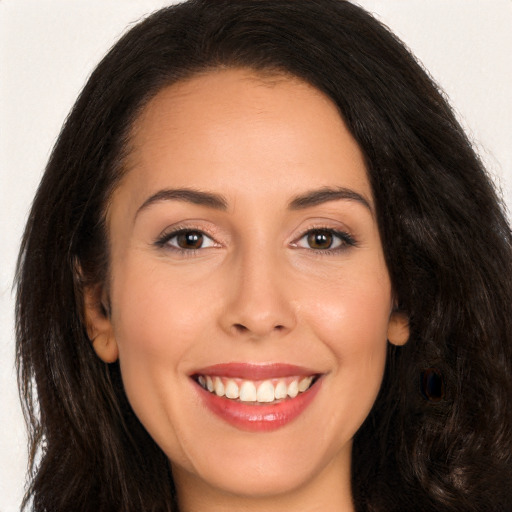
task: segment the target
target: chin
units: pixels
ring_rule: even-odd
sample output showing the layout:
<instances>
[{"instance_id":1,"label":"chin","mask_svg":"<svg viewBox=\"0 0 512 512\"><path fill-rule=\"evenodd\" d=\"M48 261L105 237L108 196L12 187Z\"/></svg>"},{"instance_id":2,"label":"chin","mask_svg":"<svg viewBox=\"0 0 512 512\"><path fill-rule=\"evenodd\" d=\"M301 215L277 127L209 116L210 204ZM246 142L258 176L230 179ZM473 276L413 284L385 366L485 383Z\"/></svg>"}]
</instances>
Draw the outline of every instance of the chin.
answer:
<instances>
[{"instance_id":1,"label":"chin","mask_svg":"<svg viewBox=\"0 0 512 512\"><path fill-rule=\"evenodd\" d=\"M274 498L291 494L307 486L313 480L319 471L316 465L306 464L299 464L286 458L281 459L272 454L268 454L251 461L247 460L242 464L238 461L224 461L196 473L195 477L202 480L204 486L219 492L248 499L257 499Z\"/></svg>"}]
</instances>

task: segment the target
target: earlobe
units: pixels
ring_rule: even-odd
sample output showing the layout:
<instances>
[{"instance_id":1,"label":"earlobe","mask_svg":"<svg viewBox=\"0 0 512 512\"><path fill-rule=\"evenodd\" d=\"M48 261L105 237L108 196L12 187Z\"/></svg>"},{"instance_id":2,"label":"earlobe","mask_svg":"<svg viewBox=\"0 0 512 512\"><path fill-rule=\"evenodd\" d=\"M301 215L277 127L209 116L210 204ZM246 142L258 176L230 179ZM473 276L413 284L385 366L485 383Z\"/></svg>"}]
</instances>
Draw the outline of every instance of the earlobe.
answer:
<instances>
[{"instance_id":1,"label":"earlobe","mask_svg":"<svg viewBox=\"0 0 512 512\"><path fill-rule=\"evenodd\" d=\"M390 316L388 327L387 338L390 343L394 345L400 346L405 345L409 338L410 333L409 324L409 317L405 313L397 311L393 311Z\"/></svg>"},{"instance_id":2,"label":"earlobe","mask_svg":"<svg viewBox=\"0 0 512 512\"><path fill-rule=\"evenodd\" d=\"M98 357L107 363L115 362L118 358L118 350L117 343L115 338L112 324L105 307L103 306L102 297L103 294L101 286L88 287L84 292L84 303L86 328L88 336Z\"/></svg>"},{"instance_id":3,"label":"earlobe","mask_svg":"<svg viewBox=\"0 0 512 512\"><path fill-rule=\"evenodd\" d=\"M103 334L100 334L92 340L94 350L98 356L106 363L112 363L118 360L118 349L117 344L114 337Z\"/></svg>"}]
</instances>

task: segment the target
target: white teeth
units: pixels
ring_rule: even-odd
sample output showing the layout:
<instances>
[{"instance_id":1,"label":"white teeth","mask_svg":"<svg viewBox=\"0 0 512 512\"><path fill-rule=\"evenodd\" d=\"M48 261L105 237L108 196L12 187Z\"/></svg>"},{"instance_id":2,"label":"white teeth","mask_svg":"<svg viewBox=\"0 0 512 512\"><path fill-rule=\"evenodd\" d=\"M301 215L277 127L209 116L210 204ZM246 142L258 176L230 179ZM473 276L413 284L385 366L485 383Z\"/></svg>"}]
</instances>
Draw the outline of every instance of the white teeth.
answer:
<instances>
[{"instance_id":1,"label":"white teeth","mask_svg":"<svg viewBox=\"0 0 512 512\"><path fill-rule=\"evenodd\" d=\"M289 395L292 399L293 398L297 396L299 391L298 386L298 381L296 380L292 380L288 386L287 391L288 397Z\"/></svg>"},{"instance_id":2,"label":"white teeth","mask_svg":"<svg viewBox=\"0 0 512 512\"><path fill-rule=\"evenodd\" d=\"M282 399L286 398L287 394L287 387L284 381L280 381L276 384L274 395L275 393L275 399Z\"/></svg>"},{"instance_id":3,"label":"white teeth","mask_svg":"<svg viewBox=\"0 0 512 512\"><path fill-rule=\"evenodd\" d=\"M225 388L225 394L227 398L233 399L237 399L239 396L239 388L235 381L231 380L227 381Z\"/></svg>"},{"instance_id":4,"label":"white teeth","mask_svg":"<svg viewBox=\"0 0 512 512\"><path fill-rule=\"evenodd\" d=\"M298 384L298 390L299 392L303 392L307 390L310 386L312 382L313 378L311 377L306 377L302 379L301 379Z\"/></svg>"},{"instance_id":5,"label":"white teeth","mask_svg":"<svg viewBox=\"0 0 512 512\"><path fill-rule=\"evenodd\" d=\"M196 381L204 388L220 397L224 397L234 400L238 399L243 402L250 402L269 403L289 397L294 398L300 393L307 391L311 386L315 376L310 376L301 378L297 377L289 377L256 382L248 380L236 379L217 376L199 375Z\"/></svg>"},{"instance_id":6,"label":"white teeth","mask_svg":"<svg viewBox=\"0 0 512 512\"><path fill-rule=\"evenodd\" d=\"M257 394L257 402L270 402L274 401L274 387L271 381L268 380L261 383L258 389Z\"/></svg>"},{"instance_id":7,"label":"white teeth","mask_svg":"<svg viewBox=\"0 0 512 512\"><path fill-rule=\"evenodd\" d=\"M218 396L224 396L225 392L224 385L222 381L219 377L215 377L214 380L214 384L215 394Z\"/></svg>"},{"instance_id":8,"label":"white teeth","mask_svg":"<svg viewBox=\"0 0 512 512\"><path fill-rule=\"evenodd\" d=\"M253 402L257 400L256 388L253 382L249 381L244 381L240 389L240 393L239 397L241 401L246 402Z\"/></svg>"}]
</instances>

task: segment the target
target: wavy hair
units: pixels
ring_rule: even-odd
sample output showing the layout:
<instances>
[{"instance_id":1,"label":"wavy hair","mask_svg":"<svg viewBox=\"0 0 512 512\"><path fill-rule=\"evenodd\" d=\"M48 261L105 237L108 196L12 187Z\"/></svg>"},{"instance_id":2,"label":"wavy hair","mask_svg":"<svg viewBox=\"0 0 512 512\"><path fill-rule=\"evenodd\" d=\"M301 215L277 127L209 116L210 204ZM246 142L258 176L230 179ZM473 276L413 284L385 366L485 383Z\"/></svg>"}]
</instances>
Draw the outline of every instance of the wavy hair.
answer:
<instances>
[{"instance_id":1,"label":"wavy hair","mask_svg":"<svg viewBox=\"0 0 512 512\"><path fill-rule=\"evenodd\" d=\"M93 72L71 112L56 143L33 204L22 243L17 272L17 360L20 391L30 435L31 478L23 506L39 512L102 511L177 511L170 464L135 416L124 394L118 363L105 364L95 355L84 326L82 288L108 278L108 245L105 215L111 195L124 171L123 160L130 147L130 128L148 101L163 88L198 73L229 67L298 76L331 98L365 156L387 265L399 307L410 317L410 341L403 347L389 347L385 376L376 404L354 440L353 491L357 511L505 511L512 505L512 235L495 189L442 93L398 39L364 10L344 0L192 0L155 12L124 35Z\"/></svg>"}]
</instances>

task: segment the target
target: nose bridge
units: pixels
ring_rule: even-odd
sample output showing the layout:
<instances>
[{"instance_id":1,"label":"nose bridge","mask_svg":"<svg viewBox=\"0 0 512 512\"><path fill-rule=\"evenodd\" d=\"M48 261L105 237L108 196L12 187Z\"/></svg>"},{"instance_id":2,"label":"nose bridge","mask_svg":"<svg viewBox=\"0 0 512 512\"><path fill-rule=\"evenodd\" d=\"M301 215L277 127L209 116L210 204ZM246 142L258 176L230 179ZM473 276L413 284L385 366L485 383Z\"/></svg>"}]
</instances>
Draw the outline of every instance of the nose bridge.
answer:
<instances>
[{"instance_id":1,"label":"nose bridge","mask_svg":"<svg viewBox=\"0 0 512 512\"><path fill-rule=\"evenodd\" d=\"M285 332L291 329L295 322L293 307L286 286L284 271L285 260L283 256L275 246L260 239L244 246L235 255L233 278L230 284L231 291L226 310L225 325L231 332L242 333L256 337L266 336L274 332Z\"/></svg>"}]
</instances>

